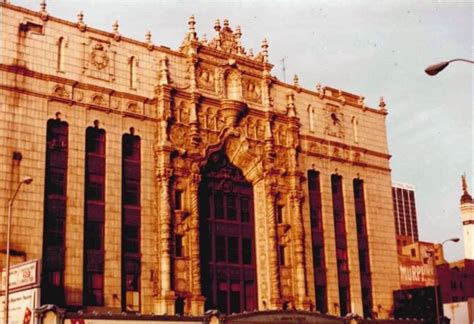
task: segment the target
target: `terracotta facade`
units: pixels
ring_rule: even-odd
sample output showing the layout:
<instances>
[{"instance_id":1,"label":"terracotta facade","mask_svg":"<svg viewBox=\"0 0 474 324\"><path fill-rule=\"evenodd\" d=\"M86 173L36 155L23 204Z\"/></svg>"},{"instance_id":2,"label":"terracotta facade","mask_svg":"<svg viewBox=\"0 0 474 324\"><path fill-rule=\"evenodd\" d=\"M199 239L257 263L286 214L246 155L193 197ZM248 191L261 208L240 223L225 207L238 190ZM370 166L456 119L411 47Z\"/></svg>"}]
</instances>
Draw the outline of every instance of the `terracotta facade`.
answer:
<instances>
[{"instance_id":1,"label":"terracotta facade","mask_svg":"<svg viewBox=\"0 0 474 324\"><path fill-rule=\"evenodd\" d=\"M122 135L132 133L140 138L141 153L140 210L140 257L139 312L174 315L177 297L183 298L185 314L204 314L205 297L202 288L201 239L200 183L206 175L202 173L213 154L223 154L252 188L256 274L256 307L261 310L286 307L314 311L316 299L307 175L311 170L319 172L327 289L327 313L340 315L331 176L342 176L342 182L351 312L363 314L359 248L354 200L353 179L363 180L366 227L369 252L373 317L389 318L393 303L392 292L400 288L391 187L391 179L385 122L387 111L382 99L378 108L366 107L364 98L335 88L318 86L313 91L300 87L296 77L293 84L285 84L271 74L272 65L268 61L268 42L263 40L260 52L254 55L242 48L240 28L232 30L227 21L215 24L216 36L210 41L198 40L194 18L189 18L189 28L181 47L175 50L153 44L150 32L142 42L122 37L116 24L110 33L88 27L81 13L75 23L50 16L44 7L39 13L1 2L0 83L0 178L0 201L3 211L0 220L0 245L5 245L6 205L17 183L27 174L35 179L31 185L23 188L15 203L11 247L28 259L41 259L45 198L45 172L48 120L61 120L68 124L67 191L64 248L64 305L81 309L84 295L84 231L86 128L95 127L106 131L104 219L104 256L103 309L121 310L122 288L122 171ZM176 234L182 238L182 257L175 257ZM282 265L280 247L284 248L286 261ZM22 160L12 159L14 152L21 153Z\"/></svg>"}]
</instances>

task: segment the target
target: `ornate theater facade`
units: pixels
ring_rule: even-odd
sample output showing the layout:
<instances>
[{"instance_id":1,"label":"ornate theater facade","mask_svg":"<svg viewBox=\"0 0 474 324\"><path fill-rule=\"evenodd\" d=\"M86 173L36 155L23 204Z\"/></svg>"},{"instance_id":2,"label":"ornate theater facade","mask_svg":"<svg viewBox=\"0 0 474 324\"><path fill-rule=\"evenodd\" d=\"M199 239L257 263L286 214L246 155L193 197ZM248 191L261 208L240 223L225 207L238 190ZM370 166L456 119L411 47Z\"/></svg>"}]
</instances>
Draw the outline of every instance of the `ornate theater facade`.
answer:
<instances>
[{"instance_id":1,"label":"ornate theater facade","mask_svg":"<svg viewBox=\"0 0 474 324\"><path fill-rule=\"evenodd\" d=\"M70 309L201 315L211 308L227 314L256 310L296 309L343 316L353 312L365 317L389 318L393 302L392 291L400 289L385 121L387 113L383 99L377 108L366 107L363 97L333 88L317 86L314 91L300 87L296 76L292 85L284 83L272 75L266 39L256 55L242 48L240 28L231 29L227 20L214 23L215 35L211 41L197 38L194 17L190 17L184 41L177 51L153 43L149 31L142 42L121 36L117 22L110 33L88 27L81 12L73 23L49 15L43 2L39 12L1 2L0 83L0 157L1 247L6 243L6 206L17 185L26 174L34 179L32 185L21 188L13 209L11 245L12 263L33 259L41 260L41 304L53 304Z\"/></svg>"}]
</instances>

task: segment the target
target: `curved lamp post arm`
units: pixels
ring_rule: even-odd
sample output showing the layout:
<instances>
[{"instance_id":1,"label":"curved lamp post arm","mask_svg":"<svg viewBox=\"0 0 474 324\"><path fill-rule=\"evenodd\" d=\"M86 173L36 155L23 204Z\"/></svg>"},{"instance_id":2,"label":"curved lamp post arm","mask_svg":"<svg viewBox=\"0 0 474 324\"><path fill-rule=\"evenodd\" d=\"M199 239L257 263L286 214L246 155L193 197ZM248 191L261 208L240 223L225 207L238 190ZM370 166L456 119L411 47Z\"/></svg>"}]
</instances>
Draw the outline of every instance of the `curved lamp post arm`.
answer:
<instances>
[{"instance_id":1,"label":"curved lamp post arm","mask_svg":"<svg viewBox=\"0 0 474 324\"><path fill-rule=\"evenodd\" d=\"M436 262L435 257L436 259L436 252L447 242L451 242L449 241L456 243L460 241L460 239L456 237L448 239L447 239L442 242L439 244L435 245L434 249L430 251L430 256L432 259L434 273L435 279L434 292L435 296L436 318L436 322L437 324L441 324L439 310L439 300L438 291L439 281Z\"/></svg>"},{"instance_id":2,"label":"curved lamp post arm","mask_svg":"<svg viewBox=\"0 0 474 324\"><path fill-rule=\"evenodd\" d=\"M13 204L18 193L22 185L25 184L29 185L34 179L30 177L26 177L20 182L19 182L14 193L8 203L7 229L6 259L5 274L6 279L5 286L5 291L4 314L4 323L8 324L9 316L9 284L10 262L10 252L11 230L12 212Z\"/></svg>"},{"instance_id":3,"label":"curved lamp post arm","mask_svg":"<svg viewBox=\"0 0 474 324\"><path fill-rule=\"evenodd\" d=\"M460 58L456 58L458 59L453 59L448 61L444 61L439 63L428 66L425 70L425 74L426 73L431 76L433 76L437 74L444 69L452 62L460 61L468 63L474 64L474 61Z\"/></svg>"}]
</instances>

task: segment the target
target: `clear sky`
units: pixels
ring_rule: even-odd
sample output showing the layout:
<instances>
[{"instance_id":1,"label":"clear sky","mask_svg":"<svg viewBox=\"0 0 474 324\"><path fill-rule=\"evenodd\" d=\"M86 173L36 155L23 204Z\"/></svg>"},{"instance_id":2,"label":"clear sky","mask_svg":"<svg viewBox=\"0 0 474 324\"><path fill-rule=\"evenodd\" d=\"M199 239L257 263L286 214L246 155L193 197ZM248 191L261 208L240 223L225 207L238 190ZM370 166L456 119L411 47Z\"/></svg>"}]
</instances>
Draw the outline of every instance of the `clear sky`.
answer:
<instances>
[{"instance_id":1,"label":"clear sky","mask_svg":"<svg viewBox=\"0 0 474 324\"><path fill-rule=\"evenodd\" d=\"M241 25L243 46L258 53L262 39L266 37L269 43L270 62L275 65L272 73L283 81L281 58L285 58L286 82L291 82L294 74L298 74L301 86L311 89L318 83L365 96L367 105L377 107L379 96L384 96L389 113L387 120L389 149L391 154L392 181L415 185L420 240L438 242L451 237L463 237L459 206L461 191L461 175L466 172L471 194L474 195L473 164L473 65L455 62L435 77L429 77L422 71L430 64L454 58L473 59L473 3L469 1L383 1L379 0L351 1L276 1L264 0L254 1L114 0L49 0L47 10L51 15L74 21L78 12L83 9L86 25L110 31L114 20L118 19L122 35L142 40L147 31L151 29L153 42L177 50L186 32L188 16L195 14L197 24L196 28L199 36L206 33L209 40L214 36L213 24L215 19L229 18L231 28ZM445 252L449 261L464 258L463 242L455 244L450 242L445 245ZM11 3L38 10L40 0L10 0Z\"/></svg>"}]
</instances>

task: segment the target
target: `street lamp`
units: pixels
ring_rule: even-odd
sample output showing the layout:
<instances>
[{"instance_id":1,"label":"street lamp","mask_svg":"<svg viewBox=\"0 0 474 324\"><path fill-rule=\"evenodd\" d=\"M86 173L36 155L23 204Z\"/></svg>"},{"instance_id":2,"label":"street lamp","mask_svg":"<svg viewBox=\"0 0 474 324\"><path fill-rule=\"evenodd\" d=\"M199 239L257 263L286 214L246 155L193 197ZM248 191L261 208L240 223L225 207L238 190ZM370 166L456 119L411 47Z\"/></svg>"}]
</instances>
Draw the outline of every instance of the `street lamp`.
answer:
<instances>
[{"instance_id":1,"label":"street lamp","mask_svg":"<svg viewBox=\"0 0 474 324\"><path fill-rule=\"evenodd\" d=\"M439 305L438 295L438 291L437 287L439 284L437 269L435 257L436 252L447 242L452 242L456 243L460 241L460 239L456 237L445 240L434 248L434 250L428 251L432 259L434 269L435 283L434 289L435 295L435 299L436 315L437 323L440 324Z\"/></svg>"},{"instance_id":2,"label":"street lamp","mask_svg":"<svg viewBox=\"0 0 474 324\"><path fill-rule=\"evenodd\" d=\"M18 183L17 187L12 197L9 201L8 206L7 234L6 260L6 273L5 296L5 303L4 320L5 324L8 324L9 312L9 282L10 260L10 249L11 231L11 227L12 209L14 201L20 189L23 184L28 184L26 185L32 184L33 178L29 177L25 177L22 181Z\"/></svg>"},{"instance_id":3,"label":"street lamp","mask_svg":"<svg viewBox=\"0 0 474 324\"><path fill-rule=\"evenodd\" d=\"M428 66L425 70L425 71L428 75L433 76L437 74L448 66L451 62L460 61L469 63L474 64L474 61L465 59L461 59L459 58L457 59L453 59L448 61L444 61L439 63Z\"/></svg>"}]
</instances>

